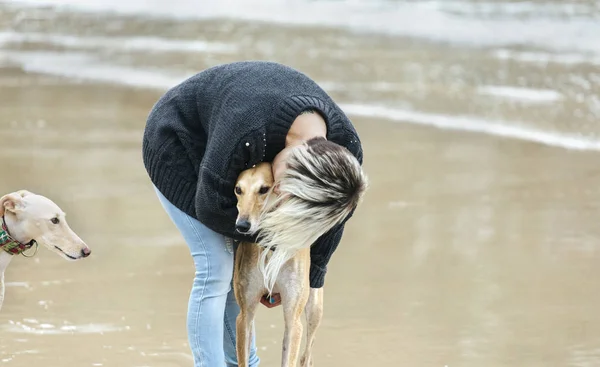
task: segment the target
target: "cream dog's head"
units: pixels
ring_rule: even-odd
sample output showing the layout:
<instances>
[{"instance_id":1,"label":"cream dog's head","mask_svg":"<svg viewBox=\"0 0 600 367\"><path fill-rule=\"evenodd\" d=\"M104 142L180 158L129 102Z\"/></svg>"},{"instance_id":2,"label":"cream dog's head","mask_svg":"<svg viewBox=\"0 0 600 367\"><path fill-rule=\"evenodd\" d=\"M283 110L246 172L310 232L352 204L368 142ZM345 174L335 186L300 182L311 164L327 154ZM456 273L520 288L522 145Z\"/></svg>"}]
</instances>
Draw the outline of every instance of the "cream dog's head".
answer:
<instances>
[{"instance_id":1,"label":"cream dog's head","mask_svg":"<svg viewBox=\"0 0 600 367\"><path fill-rule=\"evenodd\" d=\"M89 256L92 252L85 243L69 226L66 220L64 212L51 200L43 196L35 194L26 190L21 190L0 197L0 216L3 216L10 236L21 243L29 243L32 239L68 260L77 260Z\"/></svg>"}]
</instances>

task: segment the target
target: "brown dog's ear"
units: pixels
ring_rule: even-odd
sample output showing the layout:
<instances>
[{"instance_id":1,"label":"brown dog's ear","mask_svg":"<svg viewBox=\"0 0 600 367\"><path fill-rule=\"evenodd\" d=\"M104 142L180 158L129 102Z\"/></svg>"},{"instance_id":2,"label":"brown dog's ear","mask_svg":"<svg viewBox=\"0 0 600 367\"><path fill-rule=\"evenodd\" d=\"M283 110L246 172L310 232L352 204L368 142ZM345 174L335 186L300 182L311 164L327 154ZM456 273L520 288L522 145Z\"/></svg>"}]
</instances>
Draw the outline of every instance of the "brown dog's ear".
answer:
<instances>
[{"instance_id":1,"label":"brown dog's ear","mask_svg":"<svg viewBox=\"0 0 600 367\"><path fill-rule=\"evenodd\" d=\"M280 182L275 183L272 187L271 190L274 194L280 194Z\"/></svg>"},{"instance_id":2,"label":"brown dog's ear","mask_svg":"<svg viewBox=\"0 0 600 367\"><path fill-rule=\"evenodd\" d=\"M14 213L18 212L21 208L22 202L22 196L18 194L12 193L2 196L0 199L0 216L4 215L6 210Z\"/></svg>"}]
</instances>

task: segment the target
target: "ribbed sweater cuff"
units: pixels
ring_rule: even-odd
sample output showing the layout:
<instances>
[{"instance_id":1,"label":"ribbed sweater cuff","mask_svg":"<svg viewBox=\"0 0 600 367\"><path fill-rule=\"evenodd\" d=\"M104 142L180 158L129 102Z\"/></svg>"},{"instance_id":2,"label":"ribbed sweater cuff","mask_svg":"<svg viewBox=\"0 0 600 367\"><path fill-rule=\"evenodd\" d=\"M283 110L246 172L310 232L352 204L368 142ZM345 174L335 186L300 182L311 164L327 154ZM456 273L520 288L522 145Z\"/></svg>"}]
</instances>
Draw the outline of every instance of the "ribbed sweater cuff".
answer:
<instances>
[{"instance_id":1,"label":"ribbed sweater cuff","mask_svg":"<svg viewBox=\"0 0 600 367\"><path fill-rule=\"evenodd\" d=\"M313 288L322 288L324 284L324 280L326 273L326 269L320 267L320 266L313 264L311 264L309 277L310 283L310 287Z\"/></svg>"},{"instance_id":2,"label":"ribbed sweater cuff","mask_svg":"<svg viewBox=\"0 0 600 367\"><path fill-rule=\"evenodd\" d=\"M328 126L328 131L337 132L338 117L333 114L330 106L320 99L312 96L293 96L286 99L281 103L275 113L273 122L268 127L267 133L270 144L268 148L268 155L273 156L280 152L285 146L285 139L292 124L298 116L303 112L310 109L315 110L323 116Z\"/></svg>"},{"instance_id":3,"label":"ribbed sweater cuff","mask_svg":"<svg viewBox=\"0 0 600 367\"><path fill-rule=\"evenodd\" d=\"M323 101L315 97L309 96L294 96L285 100L280 107L276 114L276 119L275 124L277 128L282 129L286 135L287 131L292 123L300 113L310 109L317 109L322 115L323 113L325 119L329 119L329 108Z\"/></svg>"}]
</instances>

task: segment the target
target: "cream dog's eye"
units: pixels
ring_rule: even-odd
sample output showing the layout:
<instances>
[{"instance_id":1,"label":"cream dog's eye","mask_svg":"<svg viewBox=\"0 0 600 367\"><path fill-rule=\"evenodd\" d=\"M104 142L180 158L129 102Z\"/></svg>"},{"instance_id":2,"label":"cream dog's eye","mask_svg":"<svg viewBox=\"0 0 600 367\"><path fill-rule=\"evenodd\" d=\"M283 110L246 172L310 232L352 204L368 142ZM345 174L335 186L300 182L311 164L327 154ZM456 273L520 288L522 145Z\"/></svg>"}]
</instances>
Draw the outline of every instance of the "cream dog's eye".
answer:
<instances>
[{"instance_id":1,"label":"cream dog's eye","mask_svg":"<svg viewBox=\"0 0 600 367\"><path fill-rule=\"evenodd\" d=\"M53 224L59 224L60 220L56 217L54 218L52 218L51 221Z\"/></svg>"},{"instance_id":2,"label":"cream dog's eye","mask_svg":"<svg viewBox=\"0 0 600 367\"><path fill-rule=\"evenodd\" d=\"M241 187L237 186L235 188L235 192L237 195L241 195L242 194L242 190Z\"/></svg>"},{"instance_id":3,"label":"cream dog's eye","mask_svg":"<svg viewBox=\"0 0 600 367\"><path fill-rule=\"evenodd\" d=\"M264 186L260 188L259 193L260 195L264 195L265 194L269 191L270 188L266 186Z\"/></svg>"}]
</instances>

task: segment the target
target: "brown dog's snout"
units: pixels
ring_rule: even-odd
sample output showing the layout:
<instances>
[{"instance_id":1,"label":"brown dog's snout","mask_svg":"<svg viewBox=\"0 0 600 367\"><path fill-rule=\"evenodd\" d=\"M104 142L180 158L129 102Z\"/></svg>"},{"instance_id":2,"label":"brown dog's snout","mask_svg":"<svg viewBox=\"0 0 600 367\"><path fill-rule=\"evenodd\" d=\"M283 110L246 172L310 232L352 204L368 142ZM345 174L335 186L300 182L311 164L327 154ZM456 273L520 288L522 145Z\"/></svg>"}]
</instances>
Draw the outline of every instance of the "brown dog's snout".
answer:
<instances>
[{"instance_id":1,"label":"brown dog's snout","mask_svg":"<svg viewBox=\"0 0 600 367\"><path fill-rule=\"evenodd\" d=\"M250 230L251 226L251 224L247 218L241 218L237 220L235 226L236 230L241 233L246 233Z\"/></svg>"},{"instance_id":2,"label":"brown dog's snout","mask_svg":"<svg viewBox=\"0 0 600 367\"><path fill-rule=\"evenodd\" d=\"M82 257L87 257L91 254L91 250L88 248L86 247L82 249L81 252Z\"/></svg>"}]
</instances>

